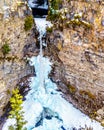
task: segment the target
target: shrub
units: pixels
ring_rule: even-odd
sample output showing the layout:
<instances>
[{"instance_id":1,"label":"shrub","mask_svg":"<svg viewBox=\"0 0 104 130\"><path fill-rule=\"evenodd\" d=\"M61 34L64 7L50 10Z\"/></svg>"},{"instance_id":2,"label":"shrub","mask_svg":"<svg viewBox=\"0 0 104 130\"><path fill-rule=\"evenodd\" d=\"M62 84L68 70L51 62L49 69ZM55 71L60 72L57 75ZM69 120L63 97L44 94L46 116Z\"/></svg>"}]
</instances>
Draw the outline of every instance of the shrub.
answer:
<instances>
[{"instance_id":1,"label":"shrub","mask_svg":"<svg viewBox=\"0 0 104 130\"><path fill-rule=\"evenodd\" d=\"M16 90L13 90L12 95L11 99L10 97L11 110L9 114L10 114L9 117L9 118L13 118L17 121L16 122L14 126L10 125L12 126L9 126L9 130L26 130L26 128L23 129L23 127L26 123L26 122L23 117L23 113L24 113L22 110L22 106L21 106L23 102L22 99L23 97L19 94L19 90L18 89L14 89Z\"/></svg>"},{"instance_id":2,"label":"shrub","mask_svg":"<svg viewBox=\"0 0 104 130\"><path fill-rule=\"evenodd\" d=\"M33 18L32 16L27 16L25 19L24 27L25 31L27 31L31 29L33 25L33 21L34 23Z\"/></svg>"},{"instance_id":3,"label":"shrub","mask_svg":"<svg viewBox=\"0 0 104 130\"><path fill-rule=\"evenodd\" d=\"M6 42L2 47L2 52L4 56L9 53L11 49L10 48L8 44Z\"/></svg>"},{"instance_id":4,"label":"shrub","mask_svg":"<svg viewBox=\"0 0 104 130\"><path fill-rule=\"evenodd\" d=\"M59 18L60 15L59 10L61 3L62 5L62 0L50 0L50 5L48 15L48 20L49 18L52 22L52 19L54 22L54 20Z\"/></svg>"},{"instance_id":5,"label":"shrub","mask_svg":"<svg viewBox=\"0 0 104 130\"><path fill-rule=\"evenodd\" d=\"M80 90L79 92L83 97L87 97L86 96L91 99L93 100L96 99L96 96L91 93L92 92L85 90L87 91L83 90Z\"/></svg>"},{"instance_id":6,"label":"shrub","mask_svg":"<svg viewBox=\"0 0 104 130\"><path fill-rule=\"evenodd\" d=\"M51 33L53 29L52 27L48 27L47 26L46 31Z\"/></svg>"},{"instance_id":7,"label":"shrub","mask_svg":"<svg viewBox=\"0 0 104 130\"><path fill-rule=\"evenodd\" d=\"M58 10L54 10L54 9L50 7L49 10L48 15L48 19L52 21L53 21L59 18L60 14Z\"/></svg>"},{"instance_id":8,"label":"shrub","mask_svg":"<svg viewBox=\"0 0 104 130\"><path fill-rule=\"evenodd\" d=\"M62 4L62 0L51 0L50 3L51 7L55 10L58 10L61 4Z\"/></svg>"},{"instance_id":9,"label":"shrub","mask_svg":"<svg viewBox=\"0 0 104 130\"><path fill-rule=\"evenodd\" d=\"M9 126L9 130L15 130L13 126L11 126L13 125Z\"/></svg>"},{"instance_id":10,"label":"shrub","mask_svg":"<svg viewBox=\"0 0 104 130\"><path fill-rule=\"evenodd\" d=\"M72 93L72 94L76 92L76 88L73 86L69 85L69 87L68 85L70 93Z\"/></svg>"}]
</instances>

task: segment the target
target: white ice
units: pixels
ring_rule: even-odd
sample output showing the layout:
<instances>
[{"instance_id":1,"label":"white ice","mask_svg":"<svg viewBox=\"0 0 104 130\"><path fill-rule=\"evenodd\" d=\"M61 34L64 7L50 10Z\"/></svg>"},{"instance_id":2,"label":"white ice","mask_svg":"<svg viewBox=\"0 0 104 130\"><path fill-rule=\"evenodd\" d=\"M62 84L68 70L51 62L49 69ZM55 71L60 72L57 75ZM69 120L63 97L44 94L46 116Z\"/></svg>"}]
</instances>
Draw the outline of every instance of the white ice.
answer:
<instances>
[{"instance_id":1,"label":"white ice","mask_svg":"<svg viewBox=\"0 0 104 130\"><path fill-rule=\"evenodd\" d=\"M104 130L102 126L97 122L96 121L92 121L89 117L82 113L77 109L73 107L73 105L68 102L63 98L62 99L62 94L56 91L57 87L48 77L48 75L51 69L51 64L49 60L49 59L43 57L42 59L43 63L44 72L43 76L45 77L44 80L44 84L47 91L48 92L44 93L44 89L41 88L39 81L40 80L39 77L40 76L38 72L39 72L39 60L40 56L36 57L32 57L31 60L31 65L33 65L35 66L36 74L37 76L32 78L31 80L31 84L30 85L31 89L26 97L26 99L23 104L23 109L25 113L24 117L28 122L26 125L27 129L30 130L62 130L61 127L62 125L66 130L70 130L74 127L78 128L82 127L84 128L86 124L88 128L89 127L92 127L93 129L94 130ZM43 125L36 128L35 127L36 122L40 115L43 109L43 107L49 108L53 111L57 113L62 121L59 120L53 117L51 120L44 119L43 121ZM3 130L8 130L8 126L13 123L11 119L7 120L3 127Z\"/></svg>"},{"instance_id":2,"label":"white ice","mask_svg":"<svg viewBox=\"0 0 104 130\"><path fill-rule=\"evenodd\" d=\"M45 33L46 29L46 27L49 27L54 26L48 21L46 21L46 18L36 18L34 19L37 26L37 28L41 34L42 35Z\"/></svg>"},{"instance_id":3,"label":"white ice","mask_svg":"<svg viewBox=\"0 0 104 130\"><path fill-rule=\"evenodd\" d=\"M56 84L51 81L48 77L49 72L50 73L52 64L49 60L48 58L43 57L41 53L36 57L32 57L30 60L30 65L35 67L36 77L35 76L31 78L31 81L30 86L31 90L29 92L26 97L26 99L23 103L23 111L25 112L24 115L25 120L27 120L27 125L26 123L27 130L63 130L62 128L63 126L65 130L73 130L74 127L78 129L82 127L85 128L85 126L94 128L92 129L95 130L104 130L104 129L97 121L93 121L87 116L74 107L73 105L68 102L62 97L62 93L59 92L58 93ZM36 127L35 126L40 117L41 113L42 113L44 108L49 108L53 113L57 113L58 117L59 118L54 117L53 116L51 120L47 119L43 116L43 122L40 126ZM40 35L43 35L45 32L46 25L49 24L45 19L36 19L35 18L37 27L40 32ZM8 119L4 125L2 130L8 130L8 126L13 125L14 121L13 119Z\"/></svg>"},{"instance_id":4,"label":"white ice","mask_svg":"<svg viewBox=\"0 0 104 130\"><path fill-rule=\"evenodd\" d=\"M36 2L38 0L28 0L28 3L31 8L37 8L44 9L48 9L48 3L47 5L45 1L44 4L39 6Z\"/></svg>"}]
</instances>

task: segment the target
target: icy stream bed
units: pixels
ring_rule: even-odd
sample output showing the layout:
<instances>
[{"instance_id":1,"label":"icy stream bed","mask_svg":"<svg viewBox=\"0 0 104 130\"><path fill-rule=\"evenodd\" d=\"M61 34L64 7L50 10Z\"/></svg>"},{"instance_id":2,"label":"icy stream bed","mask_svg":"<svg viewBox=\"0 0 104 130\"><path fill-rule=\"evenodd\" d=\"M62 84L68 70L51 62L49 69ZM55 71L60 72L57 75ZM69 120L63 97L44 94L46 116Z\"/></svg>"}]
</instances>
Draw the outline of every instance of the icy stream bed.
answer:
<instances>
[{"instance_id":1,"label":"icy stream bed","mask_svg":"<svg viewBox=\"0 0 104 130\"><path fill-rule=\"evenodd\" d=\"M62 97L62 93L56 91L57 87L56 84L51 81L48 77L48 75L51 69L51 64L49 60L49 59L42 57L41 59L43 64L42 65L44 69L44 73L42 73L42 75L44 78L44 87L41 86L40 81L40 55L37 57L32 57L31 60L31 65L33 65L35 66L36 74L38 76L31 78L31 82L30 85L31 89L26 97L26 99L23 104L23 109L25 113L24 115L25 119L29 122L26 125L27 129L30 130L73 130L73 128L77 128L78 129L82 127L85 128L85 126L94 128L92 129L95 130L103 130L103 129L99 123L95 121L92 121L89 117L82 113L77 109L73 107L73 105L68 102L63 98ZM8 130L8 126L12 124L12 126L14 121L12 119L8 119L5 124L3 128L3 130ZM46 92L44 89L45 86Z\"/></svg>"},{"instance_id":2,"label":"icy stream bed","mask_svg":"<svg viewBox=\"0 0 104 130\"><path fill-rule=\"evenodd\" d=\"M36 57L32 57L30 60L30 65L35 67L36 77L35 76L31 78L31 81L30 86L31 90L29 92L26 96L26 100L23 103L23 111L25 112L24 115L25 120L27 120L27 125L26 123L27 130L77 130L81 128L90 127L94 129L92 130L104 130L104 128L98 122L94 121L93 121L87 116L74 107L73 105L68 102L62 97L62 93L57 91L57 87L55 83L54 83L48 78L48 74L50 73L52 64L48 58L43 57L42 52L42 36L45 32L45 30L46 26L51 23L49 23L44 19L37 19L39 18L35 19L37 27L40 33L40 38L39 36L40 42L40 54ZM4 125L2 130L8 130L8 126L12 125L16 122L12 119L8 119Z\"/></svg>"}]
</instances>

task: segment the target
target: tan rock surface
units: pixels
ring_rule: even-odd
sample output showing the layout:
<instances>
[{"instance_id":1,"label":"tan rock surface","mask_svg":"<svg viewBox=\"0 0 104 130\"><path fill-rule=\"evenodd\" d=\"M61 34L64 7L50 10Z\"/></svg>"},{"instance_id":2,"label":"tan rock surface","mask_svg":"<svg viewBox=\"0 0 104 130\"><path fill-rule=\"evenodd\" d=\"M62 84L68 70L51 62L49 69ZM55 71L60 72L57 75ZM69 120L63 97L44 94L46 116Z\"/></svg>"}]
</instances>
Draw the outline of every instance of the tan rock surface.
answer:
<instances>
[{"instance_id":1,"label":"tan rock surface","mask_svg":"<svg viewBox=\"0 0 104 130\"><path fill-rule=\"evenodd\" d=\"M13 0L12 4L11 2L10 4L10 0L5 0L6 4L1 1L0 2L0 10L3 17L1 18L0 23L0 118L3 113L3 109L4 107L8 102L11 95L11 92L13 88L14 88L21 78L30 74L33 72L31 68L24 60L24 54L23 50L25 45L31 43L31 40L34 44L34 38L33 31L31 30L27 32L24 29L24 20L26 16L25 12L27 11L27 6L23 2L20 6L17 0ZM2 51L2 47L6 42L10 47L11 51L4 57ZM4 5L6 5L5 9L4 10ZM9 13L8 16L7 17L7 12ZM9 12L8 11L9 9Z\"/></svg>"},{"instance_id":2,"label":"tan rock surface","mask_svg":"<svg viewBox=\"0 0 104 130\"><path fill-rule=\"evenodd\" d=\"M93 1L76 1L70 0L69 2L65 1L64 2L63 7L67 8L68 11L66 15L66 19L62 21L63 20L59 18L53 29L53 33L51 34L50 38L47 38L49 43L51 46L55 46L53 51L58 51L53 53L51 50L51 56L53 55L55 61L56 63L56 57L58 57L61 61L61 65L57 65L55 64L53 75L56 76L55 78L51 77L56 81L59 86L59 90L60 88L65 94L66 99L73 103L74 105L84 112L88 114L92 117L97 117L96 113L100 109L102 111L103 111L104 101L104 24L103 26L102 21L104 18L104 6L103 1L98 2L98 1L91 0ZM83 15L78 19L77 20L86 22L87 24L91 24L91 28L82 24L72 23L69 21L73 20L76 14L79 16L80 12ZM99 121L104 118L104 114L103 112L100 116ZM61 50L58 47L60 43L62 46ZM61 73L60 69L63 65L63 70ZM67 88L62 84L66 84ZM64 81L63 83L63 79L64 77ZM56 46L57 49L55 49ZM56 55L53 54L56 53ZM62 26L60 25L63 24Z\"/></svg>"}]
</instances>

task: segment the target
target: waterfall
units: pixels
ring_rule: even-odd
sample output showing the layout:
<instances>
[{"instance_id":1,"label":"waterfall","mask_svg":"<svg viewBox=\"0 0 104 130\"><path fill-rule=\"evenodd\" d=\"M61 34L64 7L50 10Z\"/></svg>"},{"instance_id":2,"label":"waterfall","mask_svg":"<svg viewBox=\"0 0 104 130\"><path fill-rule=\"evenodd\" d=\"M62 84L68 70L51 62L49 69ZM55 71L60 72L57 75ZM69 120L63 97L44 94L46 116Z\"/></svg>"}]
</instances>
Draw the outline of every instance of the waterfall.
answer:
<instances>
[{"instance_id":1,"label":"waterfall","mask_svg":"<svg viewBox=\"0 0 104 130\"><path fill-rule=\"evenodd\" d=\"M36 76L32 77L31 80L30 86L31 90L29 92L26 96L26 100L23 103L23 105L24 117L27 122L26 126L27 130L78 130L82 128L90 127L94 129L92 130L104 130L104 126L103 128L97 121L93 121L87 116L77 109L70 103L65 100L62 96L62 93L57 91L57 85L51 81L48 77L49 72L50 73L52 64L49 59L50 58L43 57L42 48L43 44L42 37L45 33L47 24L48 26L52 25L48 22L47 22L45 18L35 18L35 22L38 30L39 30L40 34L39 38L40 42L40 52L38 56L36 58L35 56L31 57L30 61L30 65L35 67ZM15 121L14 119L7 119L5 124L4 125L2 130L8 130L8 126L12 125L16 122Z\"/></svg>"},{"instance_id":2,"label":"waterfall","mask_svg":"<svg viewBox=\"0 0 104 130\"><path fill-rule=\"evenodd\" d=\"M45 32L45 27L44 29L45 25L44 26L40 26L42 25L42 23L38 24L40 20L41 19L35 19L37 27L39 31L39 35L40 47L40 52L39 56L40 54L39 64L40 70L39 74L40 78L40 86L39 87L44 90L43 91L42 94L44 92L45 93L44 79L43 72L44 74L43 70L44 66L42 63L43 63L42 60L43 55L42 50L43 43L42 38Z\"/></svg>"},{"instance_id":3,"label":"waterfall","mask_svg":"<svg viewBox=\"0 0 104 130\"><path fill-rule=\"evenodd\" d=\"M46 22L46 18L35 18L34 21L35 19L36 26L39 32L39 36L40 46L39 61L39 66L40 68L39 73L40 81L40 85L39 85L42 90L44 88L43 92L45 93L46 91L44 84L45 81L43 80L45 80L44 75L44 66L43 57L42 59L43 55L42 48L44 43L42 39L46 32L46 28L47 26L51 26L51 23L47 21ZM46 46L46 43L45 44Z\"/></svg>"}]
</instances>

